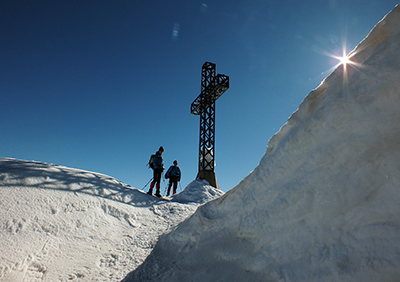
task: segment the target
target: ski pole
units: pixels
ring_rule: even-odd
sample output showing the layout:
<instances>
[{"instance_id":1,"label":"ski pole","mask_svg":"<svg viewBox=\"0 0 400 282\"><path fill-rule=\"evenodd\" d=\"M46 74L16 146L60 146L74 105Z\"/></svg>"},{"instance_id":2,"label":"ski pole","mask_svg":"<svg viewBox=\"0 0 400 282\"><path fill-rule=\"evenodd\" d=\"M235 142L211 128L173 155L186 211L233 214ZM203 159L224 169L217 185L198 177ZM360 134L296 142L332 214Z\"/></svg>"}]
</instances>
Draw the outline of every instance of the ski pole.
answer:
<instances>
[{"instance_id":1,"label":"ski pole","mask_svg":"<svg viewBox=\"0 0 400 282\"><path fill-rule=\"evenodd\" d=\"M164 173L162 173L163 182L165 187L164 194L165 195L166 195L167 187L165 179Z\"/></svg>"},{"instance_id":2,"label":"ski pole","mask_svg":"<svg viewBox=\"0 0 400 282\"><path fill-rule=\"evenodd\" d=\"M154 179L152 177L142 189L143 191L149 183Z\"/></svg>"}]
</instances>

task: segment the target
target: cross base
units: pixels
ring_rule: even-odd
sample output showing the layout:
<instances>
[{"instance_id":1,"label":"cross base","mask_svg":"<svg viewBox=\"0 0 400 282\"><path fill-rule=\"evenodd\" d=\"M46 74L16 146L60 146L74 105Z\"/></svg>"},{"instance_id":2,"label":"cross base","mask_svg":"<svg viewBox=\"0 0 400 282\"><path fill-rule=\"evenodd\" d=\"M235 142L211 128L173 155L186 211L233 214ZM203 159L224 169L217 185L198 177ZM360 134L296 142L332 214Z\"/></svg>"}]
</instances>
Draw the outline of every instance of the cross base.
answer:
<instances>
[{"instance_id":1,"label":"cross base","mask_svg":"<svg viewBox=\"0 0 400 282\"><path fill-rule=\"evenodd\" d=\"M210 185L218 189L219 189L219 187L216 176L215 172L210 170L203 170L199 172L197 176L197 179L203 179L208 181Z\"/></svg>"}]
</instances>

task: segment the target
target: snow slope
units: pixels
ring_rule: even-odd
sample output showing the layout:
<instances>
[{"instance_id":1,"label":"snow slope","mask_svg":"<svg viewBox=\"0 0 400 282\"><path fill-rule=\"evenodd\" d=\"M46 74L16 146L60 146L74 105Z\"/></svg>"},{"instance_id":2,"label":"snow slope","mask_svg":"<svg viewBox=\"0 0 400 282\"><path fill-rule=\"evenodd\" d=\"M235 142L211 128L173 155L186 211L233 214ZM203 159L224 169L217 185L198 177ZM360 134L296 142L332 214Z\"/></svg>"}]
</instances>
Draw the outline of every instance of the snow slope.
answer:
<instances>
[{"instance_id":1,"label":"snow slope","mask_svg":"<svg viewBox=\"0 0 400 282\"><path fill-rule=\"evenodd\" d=\"M154 249L141 266L127 276L123 281L313 281L400 281L400 78L400 7L398 6L387 15L356 48L351 59L356 64L339 67L305 98L298 109L276 135L270 139L266 153L255 170L237 186L222 197L200 207L195 214L169 233L161 236Z\"/></svg>"},{"instance_id":2,"label":"snow slope","mask_svg":"<svg viewBox=\"0 0 400 282\"><path fill-rule=\"evenodd\" d=\"M0 282L39 281L119 281L130 271L142 263L154 246L159 235L169 230L193 213L200 204L223 195L223 192L212 187L201 181L194 181L185 190L171 198L160 199L146 194L106 175L49 164L2 158L0 164Z\"/></svg>"}]
</instances>

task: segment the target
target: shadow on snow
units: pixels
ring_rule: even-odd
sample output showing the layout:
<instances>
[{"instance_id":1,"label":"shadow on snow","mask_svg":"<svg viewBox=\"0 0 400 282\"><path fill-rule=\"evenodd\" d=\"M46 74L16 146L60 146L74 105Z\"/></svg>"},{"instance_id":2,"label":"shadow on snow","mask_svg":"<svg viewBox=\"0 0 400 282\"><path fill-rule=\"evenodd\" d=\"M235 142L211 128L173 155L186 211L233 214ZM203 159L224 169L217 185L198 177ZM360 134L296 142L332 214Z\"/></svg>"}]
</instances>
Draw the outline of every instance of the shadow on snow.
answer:
<instances>
[{"instance_id":1,"label":"shadow on snow","mask_svg":"<svg viewBox=\"0 0 400 282\"><path fill-rule=\"evenodd\" d=\"M161 202L170 201L165 199L153 197L116 179L106 175L86 171L82 170L69 168L57 165L38 162L33 162L7 158L5 159L0 159L0 182L3 182L3 187L26 187L42 189L49 189L61 191L66 191L78 193L84 193L89 195L96 196L140 207L150 206Z\"/></svg>"}]
</instances>

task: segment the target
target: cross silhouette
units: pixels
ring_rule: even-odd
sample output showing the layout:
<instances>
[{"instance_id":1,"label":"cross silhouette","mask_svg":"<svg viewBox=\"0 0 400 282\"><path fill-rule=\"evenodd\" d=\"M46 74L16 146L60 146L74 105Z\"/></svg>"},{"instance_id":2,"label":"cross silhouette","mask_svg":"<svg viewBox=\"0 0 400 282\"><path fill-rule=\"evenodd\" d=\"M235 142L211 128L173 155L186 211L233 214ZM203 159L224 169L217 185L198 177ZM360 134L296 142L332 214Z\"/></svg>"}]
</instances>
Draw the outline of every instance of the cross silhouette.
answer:
<instances>
[{"instance_id":1,"label":"cross silhouette","mask_svg":"<svg viewBox=\"0 0 400 282\"><path fill-rule=\"evenodd\" d=\"M229 87L229 77L225 75L219 74L216 75L216 64L209 62L205 62L202 67L201 92L191 105L191 113L195 115L200 115L200 131L199 154L199 169L197 178L206 179L213 186L218 188L214 170L215 156L214 152L215 138L215 102Z\"/></svg>"}]
</instances>

